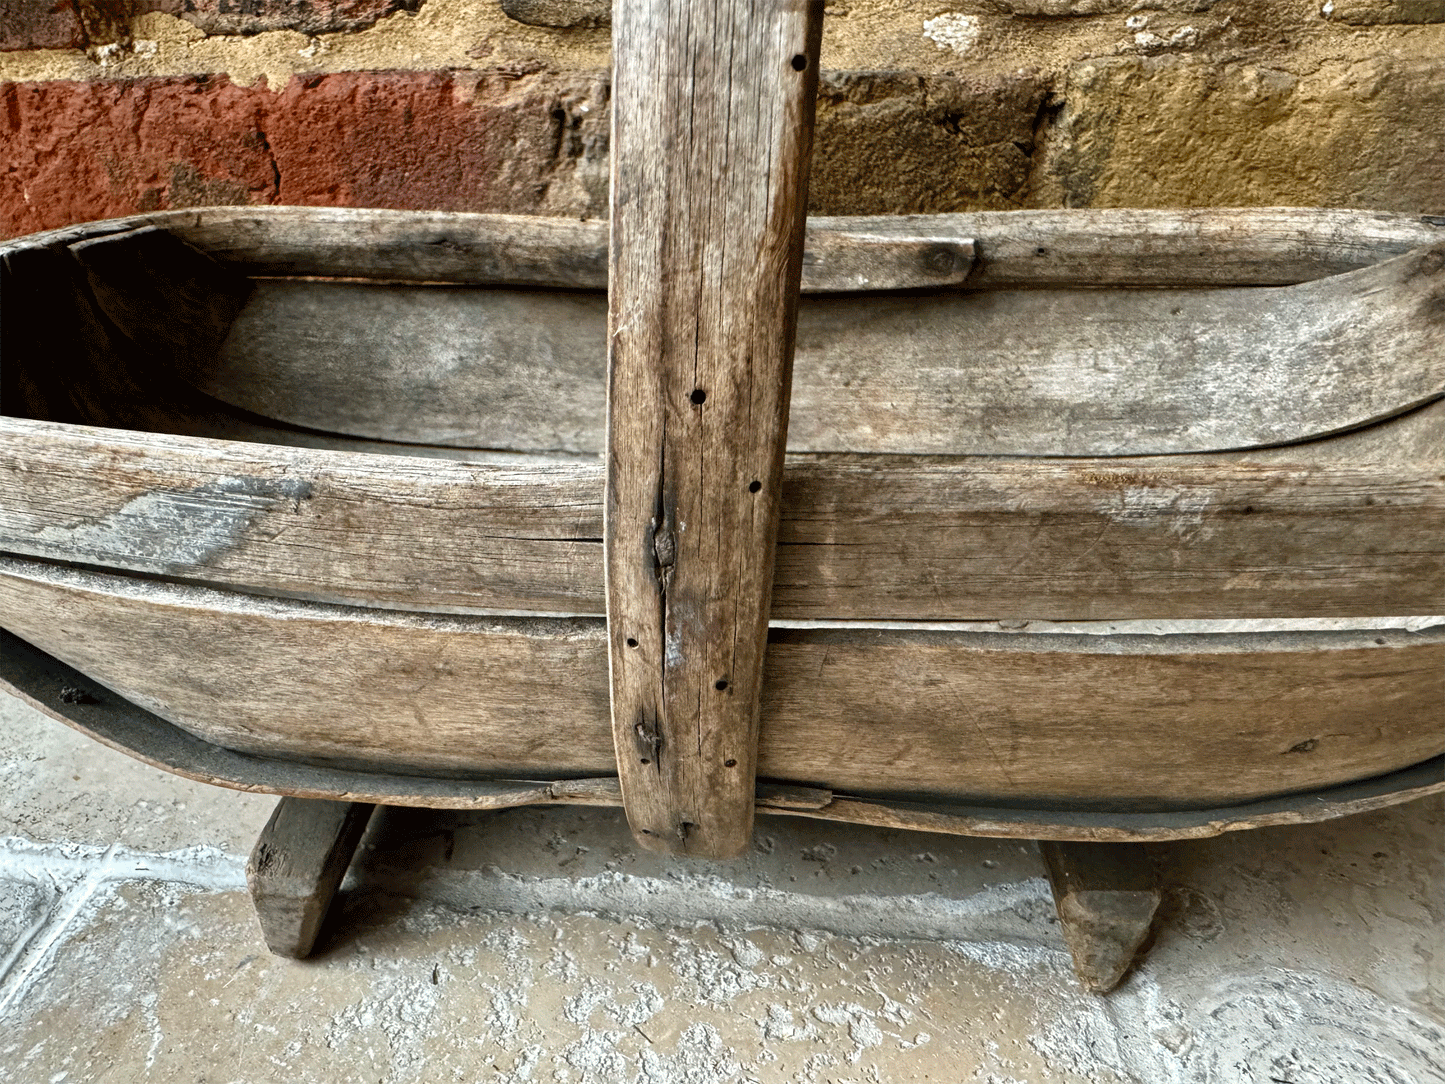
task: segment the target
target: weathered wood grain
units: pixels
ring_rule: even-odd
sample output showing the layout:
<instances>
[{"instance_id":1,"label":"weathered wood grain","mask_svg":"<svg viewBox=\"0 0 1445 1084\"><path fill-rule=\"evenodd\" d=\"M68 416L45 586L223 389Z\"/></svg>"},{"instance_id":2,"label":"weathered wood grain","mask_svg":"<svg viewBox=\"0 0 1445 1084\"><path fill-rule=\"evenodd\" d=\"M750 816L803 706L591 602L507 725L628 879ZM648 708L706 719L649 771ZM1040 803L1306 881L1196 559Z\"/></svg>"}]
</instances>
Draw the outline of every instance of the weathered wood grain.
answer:
<instances>
[{"instance_id":1,"label":"weathered wood grain","mask_svg":"<svg viewBox=\"0 0 1445 1084\"><path fill-rule=\"evenodd\" d=\"M376 806L366 803L283 797L272 813L251 854L246 871L248 885L264 938L272 953L298 960L310 955L328 911Z\"/></svg>"},{"instance_id":2,"label":"weathered wood grain","mask_svg":"<svg viewBox=\"0 0 1445 1084\"><path fill-rule=\"evenodd\" d=\"M1410 279L1405 262L1301 289L1192 292L1059 290L811 300L803 308L791 427L793 449L965 453L1170 453L1301 439L1398 411L1441 391L1439 322L1428 319L1431 275ZM121 252L157 230L123 232L112 222L5 246L3 351L6 411L40 417L173 431L312 442L323 436L295 426L431 445L597 452L603 441L604 304L599 296L293 282L262 282L225 349L195 381L209 394L186 398L158 357L167 353L140 321L144 352L108 320L61 242L70 237L81 253ZM876 246L853 242L903 227L867 218L824 244L853 257ZM269 427L253 418L249 434L210 395L282 421ZM1362 248L1335 216L1325 215L1342 252L1356 258ZM1053 214L1030 229L1088 232L1087 224ZM1365 318L1334 336L1320 321L1356 308ZM1194 223L1194 241L1222 246L1231 233ZM1178 242L1187 221L1165 217L1153 225ZM1430 229L1397 216L1374 216L1404 231ZM534 225L544 233L556 223L521 221L520 251ZM1149 246L1117 237L1126 252ZM905 242L926 246L916 226ZM1076 279L1071 285L1107 281L1103 275Z\"/></svg>"},{"instance_id":3,"label":"weathered wood grain","mask_svg":"<svg viewBox=\"0 0 1445 1084\"><path fill-rule=\"evenodd\" d=\"M621 805L617 779L605 777L544 782L391 775L242 754L204 741L120 697L79 672L0 629L0 686L43 712L118 751L187 778L249 792L451 809L497 809L536 804ZM1103 812L1055 807L1047 810L893 802L836 795L826 790L758 784L758 811L922 831L1034 839L1141 841L1208 837L1229 831L1281 824L1310 823L1382 808L1445 790L1445 756L1401 771L1326 790L1222 808L1161 812Z\"/></svg>"},{"instance_id":4,"label":"weathered wood grain","mask_svg":"<svg viewBox=\"0 0 1445 1084\"><path fill-rule=\"evenodd\" d=\"M248 792L450 809L498 809L537 804L621 805L621 793L615 778L604 777L547 782L392 775L377 771L353 770L243 754L204 741L128 701L9 633L0 629L0 686L43 712L117 751L187 778ZM1225 832L1278 825L1312 823L1367 812L1445 791L1445 755L1402 770L1356 783L1236 805L1180 811L1098 811L1054 805L1045 809L991 807L954 802L944 805L856 798L814 788L758 784L757 811L916 831L1009 838L1129 842L1208 838Z\"/></svg>"},{"instance_id":5,"label":"weathered wood grain","mask_svg":"<svg viewBox=\"0 0 1445 1084\"><path fill-rule=\"evenodd\" d=\"M1445 597L1445 403L1371 430L1292 448L1215 456L1064 460L790 456L785 469L772 618L918 620L1318 617L1440 613ZM423 610L603 614L601 535L603 478L600 464L539 461L474 464L84 428L0 418L0 552L215 583L257 592Z\"/></svg>"},{"instance_id":6,"label":"weathered wood grain","mask_svg":"<svg viewBox=\"0 0 1445 1084\"><path fill-rule=\"evenodd\" d=\"M923 794L981 803L1032 801L1121 810L1227 804L1365 779L1425 760L1445 750L1439 707L1445 692L1445 629L1138 636L1037 635L840 629L774 629L767 649L758 776L853 794ZM380 772L552 779L613 774L614 752L608 713L606 627L597 619L547 620L448 617L285 602L5 559L0 577L0 624L137 703L219 745L260 756L297 758Z\"/></svg>"},{"instance_id":7,"label":"weathered wood grain","mask_svg":"<svg viewBox=\"0 0 1445 1084\"><path fill-rule=\"evenodd\" d=\"M1073 958L1076 974L1085 988L1095 994L1106 994L1118 986L1129 970L1149 934L1162 894L1150 852L1136 844L1040 842L1039 846L1052 891L1063 936Z\"/></svg>"},{"instance_id":8,"label":"weathered wood grain","mask_svg":"<svg viewBox=\"0 0 1445 1084\"><path fill-rule=\"evenodd\" d=\"M163 230L190 245L199 246L236 273L266 277L319 276L434 283L605 289L607 276L607 223L545 217L297 207L228 208L143 215L67 228L0 243L0 255L36 245L57 247L149 229ZM808 293L896 290L958 286L966 281L975 264L973 242L951 217L917 218L906 232L890 227L885 219L816 220L810 228L802 290ZM1387 246L1396 241L1397 228L1380 239Z\"/></svg>"},{"instance_id":9,"label":"weathered wood grain","mask_svg":"<svg viewBox=\"0 0 1445 1084\"><path fill-rule=\"evenodd\" d=\"M1429 315L1445 288L1445 249L1437 247L1329 279L1289 287L1176 290L1040 289L807 299L800 308L788 448L798 452L1042 455L1173 454L1280 444L1314 438L1397 414L1445 393L1445 324ZM194 383L207 394L259 415L317 430L386 440L465 447L596 453L603 447L605 423L605 301L599 294L417 288L327 282L264 281L220 353Z\"/></svg>"},{"instance_id":10,"label":"weathered wood grain","mask_svg":"<svg viewBox=\"0 0 1445 1084\"><path fill-rule=\"evenodd\" d=\"M751 840L759 701L781 493L822 17L822 0L617 0L613 22L611 237L608 294L607 466L603 532L613 720L619 775L630 825L641 846L651 850L717 858L740 855Z\"/></svg>"},{"instance_id":11,"label":"weathered wood grain","mask_svg":"<svg viewBox=\"0 0 1445 1084\"><path fill-rule=\"evenodd\" d=\"M1445 225L1436 218L1382 212L1299 208L1198 209L1194 210L1087 209L990 212L951 215L814 218L809 221L802 284L804 293L857 290L855 262L833 263L825 255L850 235L898 240L896 250L869 243L870 290L926 286L931 245L956 246L976 239L976 265L966 280L969 289L1045 286L1210 286L1291 284L1362 268L1445 238ZM607 223L555 218L338 208L246 206L167 211L58 230L0 243L0 254L36 244L66 244L85 238L154 224L245 273L262 276L335 276L397 281L603 289L607 279Z\"/></svg>"}]
</instances>

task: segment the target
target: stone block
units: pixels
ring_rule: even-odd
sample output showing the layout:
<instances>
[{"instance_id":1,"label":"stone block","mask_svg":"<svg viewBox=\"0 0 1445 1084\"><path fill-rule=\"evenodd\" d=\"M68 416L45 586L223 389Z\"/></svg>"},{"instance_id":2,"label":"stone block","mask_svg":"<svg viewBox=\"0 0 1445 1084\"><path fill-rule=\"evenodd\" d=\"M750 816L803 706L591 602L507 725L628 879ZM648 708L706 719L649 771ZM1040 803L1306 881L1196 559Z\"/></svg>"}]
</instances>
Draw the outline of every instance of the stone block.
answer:
<instances>
[{"instance_id":1,"label":"stone block","mask_svg":"<svg viewBox=\"0 0 1445 1084\"><path fill-rule=\"evenodd\" d=\"M1207 11L1217 0L992 0L991 7L998 12L1027 17L1058 17L1103 15L1143 11L1159 11L1175 13L1193 13Z\"/></svg>"},{"instance_id":2,"label":"stone block","mask_svg":"<svg viewBox=\"0 0 1445 1084\"><path fill-rule=\"evenodd\" d=\"M248 35L277 30L292 30L311 35L366 29L385 17L401 11L415 12L423 0L140 0L138 7L144 11L159 11L176 16L211 34L237 34Z\"/></svg>"},{"instance_id":3,"label":"stone block","mask_svg":"<svg viewBox=\"0 0 1445 1084\"><path fill-rule=\"evenodd\" d=\"M1445 0L1330 0L1321 7L1326 18L1351 25L1364 26L1386 24L1414 24L1445 23Z\"/></svg>"},{"instance_id":4,"label":"stone block","mask_svg":"<svg viewBox=\"0 0 1445 1084\"><path fill-rule=\"evenodd\" d=\"M1028 71L1000 77L923 76L896 72L824 72L820 89L810 190L810 212L822 214L936 213L965 210L1006 209L1022 205L1027 196L1036 125L1049 88L1048 78Z\"/></svg>"},{"instance_id":5,"label":"stone block","mask_svg":"<svg viewBox=\"0 0 1445 1084\"><path fill-rule=\"evenodd\" d=\"M1033 198L1035 206L1102 207L1183 207L1273 205L1327 206L1436 213L1445 209L1445 142L1440 139L1440 118L1445 116L1445 66L1438 61L1379 56L1327 60L1303 74L1249 62L1223 62L1175 56L1099 58L1074 64L1062 82L1062 109L1041 148Z\"/></svg>"},{"instance_id":6,"label":"stone block","mask_svg":"<svg viewBox=\"0 0 1445 1084\"><path fill-rule=\"evenodd\" d=\"M243 793L182 778L115 751L55 720L6 692L0 691L0 856L0 943L6 938L7 860L15 871L23 867L31 881L55 890L55 882L35 882L33 865L14 857L33 843L52 853L76 848L80 855L102 851L113 842L134 852L171 852L194 847L215 848L233 855L243 855L252 847L277 800L270 795Z\"/></svg>"},{"instance_id":7,"label":"stone block","mask_svg":"<svg viewBox=\"0 0 1445 1084\"><path fill-rule=\"evenodd\" d=\"M554 28L598 28L610 26L611 7L610 0L500 0L503 11L511 18L529 25Z\"/></svg>"},{"instance_id":8,"label":"stone block","mask_svg":"<svg viewBox=\"0 0 1445 1084\"><path fill-rule=\"evenodd\" d=\"M9 959L26 942L30 941L47 919L53 906L56 894L53 886L29 880L16 880L4 876L4 861L0 857L0 960Z\"/></svg>"}]
</instances>

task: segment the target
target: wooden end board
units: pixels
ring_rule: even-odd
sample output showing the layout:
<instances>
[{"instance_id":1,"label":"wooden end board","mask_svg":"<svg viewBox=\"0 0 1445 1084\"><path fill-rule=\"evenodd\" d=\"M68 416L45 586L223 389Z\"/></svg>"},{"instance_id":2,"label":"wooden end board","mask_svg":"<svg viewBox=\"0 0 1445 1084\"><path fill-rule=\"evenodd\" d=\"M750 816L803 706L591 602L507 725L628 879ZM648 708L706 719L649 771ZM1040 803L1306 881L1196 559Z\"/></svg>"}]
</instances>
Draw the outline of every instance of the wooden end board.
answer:
<instances>
[{"instance_id":1,"label":"wooden end board","mask_svg":"<svg viewBox=\"0 0 1445 1084\"><path fill-rule=\"evenodd\" d=\"M714 857L738 855L751 836L760 690L780 501L822 16L821 0L780 0L765 4L695 0L619 0L613 17L612 196L609 282L608 466L604 528L613 730L628 818L640 843L651 850Z\"/></svg>"}]
</instances>

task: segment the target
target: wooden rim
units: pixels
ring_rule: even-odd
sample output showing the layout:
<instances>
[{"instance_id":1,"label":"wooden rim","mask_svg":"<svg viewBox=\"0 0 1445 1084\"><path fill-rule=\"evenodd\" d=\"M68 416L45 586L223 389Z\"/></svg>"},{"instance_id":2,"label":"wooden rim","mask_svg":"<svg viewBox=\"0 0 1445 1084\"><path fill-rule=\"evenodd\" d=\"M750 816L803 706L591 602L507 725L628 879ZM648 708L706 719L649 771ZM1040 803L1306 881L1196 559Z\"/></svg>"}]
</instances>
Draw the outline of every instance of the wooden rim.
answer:
<instances>
[{"instance_id":1,"label":"wooden rim","mask_svg":"<svg viewBox=\"0 0 1445 1084\"><path fill-rule=\"evenodd\" d=\"M1195 210L1156 209L1036 210L897 216L813 217L808 222L802 281L803 293L966 286L970 289L1064 286L1081 282L1118 286L1289 285L1365 267L1445 238L1445 221L1441 217L1360 210L1275 207ZM548 217L352 208L233 206L159 212L81 224L0 242L0 257L29 248L62 245L150 226L163 228L242 273L264 276L346 276L373 280L605 289L608 223ZM858 249L866 253L868 283L859 283Z\"/></svg>"}]
</instances>

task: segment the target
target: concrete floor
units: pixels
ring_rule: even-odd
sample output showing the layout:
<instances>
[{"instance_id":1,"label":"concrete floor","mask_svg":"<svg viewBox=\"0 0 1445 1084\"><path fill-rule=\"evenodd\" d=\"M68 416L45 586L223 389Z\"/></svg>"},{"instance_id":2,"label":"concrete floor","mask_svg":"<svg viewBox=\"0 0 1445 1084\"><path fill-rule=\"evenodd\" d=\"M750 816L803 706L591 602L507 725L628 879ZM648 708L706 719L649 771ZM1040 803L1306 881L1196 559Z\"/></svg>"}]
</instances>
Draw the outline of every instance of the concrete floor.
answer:
<instances>
[{"instance_id":1,"label":"concrete floor","mask_svg":"<svg viewBox=\"0 0 1445 1084\"><path fill-rule=\"evenodd\" d=\"M244 889L244 860L274 801L181 781L97 746L10 699L0 699L0 1082L514 1082L843 1082L1418 1084L1445 1083L1445 803L1436 798L1342 822L1245 834L1162 848L1168 894L1152 955L1116 994L1098 1000L1076 989L1032 845L858 829L779 817L760 821L754 852L735 864L681 864L634 854L619 813L582 809L523 810L485 816L390 809L375 819L318 959L300 964L267 955Z\"/></svg>"}]
</instances>

